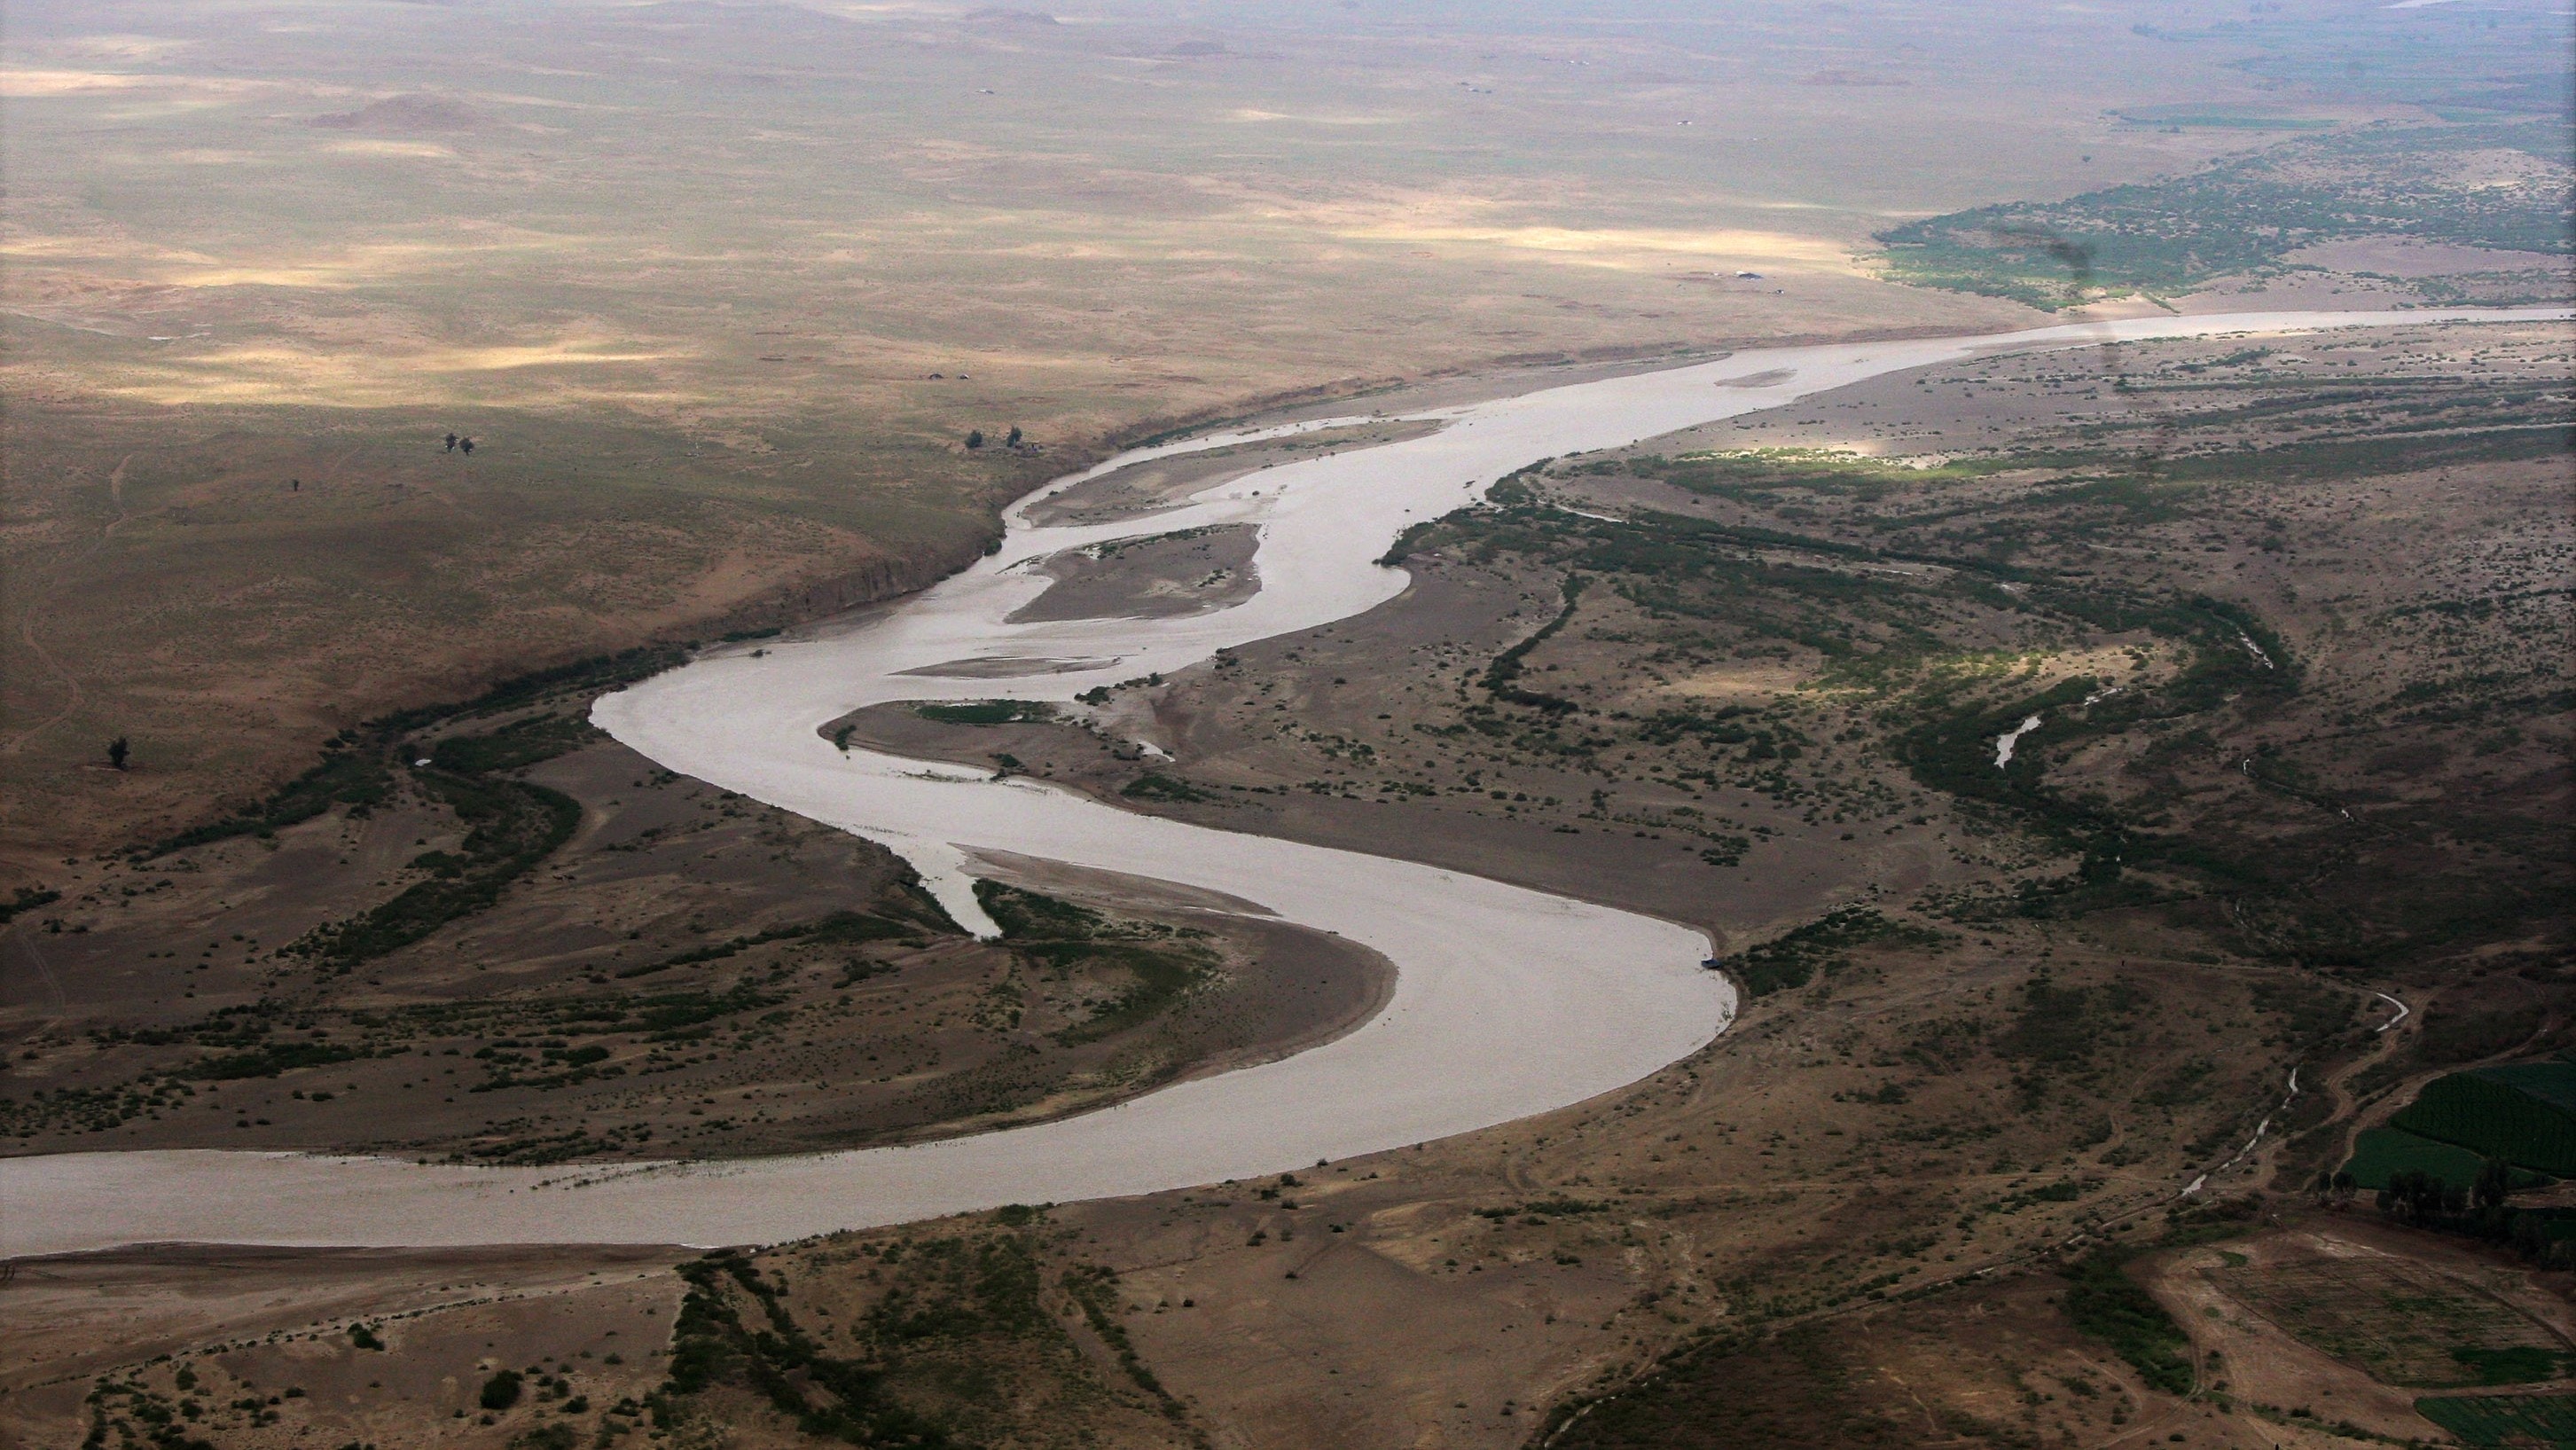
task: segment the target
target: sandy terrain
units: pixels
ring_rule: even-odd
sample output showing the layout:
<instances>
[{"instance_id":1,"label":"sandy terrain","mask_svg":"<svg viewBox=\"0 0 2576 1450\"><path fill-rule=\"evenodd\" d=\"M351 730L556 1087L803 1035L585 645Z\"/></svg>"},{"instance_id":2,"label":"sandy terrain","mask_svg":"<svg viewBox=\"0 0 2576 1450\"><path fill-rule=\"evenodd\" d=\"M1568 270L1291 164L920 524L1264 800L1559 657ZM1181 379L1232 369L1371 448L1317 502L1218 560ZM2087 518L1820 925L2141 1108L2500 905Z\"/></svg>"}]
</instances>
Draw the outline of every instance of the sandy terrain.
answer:
<instances>
[{"instance_id":1,"label":"sandy terrain","mask_svg":"<svg viewBox=\"0 0 2576 1450\"><path fill-rule=\"evenodd\" d=\"M1007 616L1004 623L1107 618L1148 618L1213 611L1240 603L1257 592L1260 584L1251 564L1259 543L1254 532L1247 527L1223 527L1129 544L1105 545L1048 560L1040 570L1056 582L1039 599Z\"/></svg>"}]
</instances>

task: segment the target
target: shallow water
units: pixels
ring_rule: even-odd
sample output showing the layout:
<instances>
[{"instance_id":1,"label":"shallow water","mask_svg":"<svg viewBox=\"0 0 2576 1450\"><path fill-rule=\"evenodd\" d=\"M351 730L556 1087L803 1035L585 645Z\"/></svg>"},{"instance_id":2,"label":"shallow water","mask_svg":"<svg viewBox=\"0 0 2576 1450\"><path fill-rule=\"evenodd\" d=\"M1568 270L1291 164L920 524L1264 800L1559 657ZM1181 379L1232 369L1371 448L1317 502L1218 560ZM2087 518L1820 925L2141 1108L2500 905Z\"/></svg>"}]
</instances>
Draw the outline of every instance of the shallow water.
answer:
<instances>
[{"instance_id":1,"label":"shallow water","mask_svg":"<svg viewBox=\"0 0 2576 1450\"><path fill-rule=\"evenodd\" d=\"M0 1161L0 1252L18 1255L177 1239L288 1244L769 1241L999 1205L1132 1194L1274 1172L1473 1130L1563 1106L1624 1086L1703 1046L1731 1019L1735 1000L1698 930L1421 865L1141 817L1029 780L833 747L817 729L853 709L888 701L997 698L1068 701L1091 687L1175 672L1229 647L1358 615L1401 592L1408 576L1373 562L1402 529L1475 500L1498 477L1540 458L1613 447L1901 370L2002 351L2138 339L2466 320L2565 320L2568 310L2228 315L2080 324L1995 336L1770 349L1435 411L1447 426L1420 438L1285 463L1221 483L1154 517L1085 526L1032 526L1023 499L998 554L843 633L714 654L596 703L596 723L665 767L883 842L908 858L961 923L989 932L964 868L972 851L1003 851L1219 891L1384 952L1399 974L1382 1013L1344 1037L1287 1059L1187 1083L1073 1119L925 1145L705 1164L502 1170L220 1151L72 1154ZM1260 592L1222 611L1168 618L1005 622L1050 583L1033 565L1064 549L1223 523L1258 527ZM1081 478L1135 462L1288 430L1219 434L1121 455Z\"/></svg>"}]
</instances>

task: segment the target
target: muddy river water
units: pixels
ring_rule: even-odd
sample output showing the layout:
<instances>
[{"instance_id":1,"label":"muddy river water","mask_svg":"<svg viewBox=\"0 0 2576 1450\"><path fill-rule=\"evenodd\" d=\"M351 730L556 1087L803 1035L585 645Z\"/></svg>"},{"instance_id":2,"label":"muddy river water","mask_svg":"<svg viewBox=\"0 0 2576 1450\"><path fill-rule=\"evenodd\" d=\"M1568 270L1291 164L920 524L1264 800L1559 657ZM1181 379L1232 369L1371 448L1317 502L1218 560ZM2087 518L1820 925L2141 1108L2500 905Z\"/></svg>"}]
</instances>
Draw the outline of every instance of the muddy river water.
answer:
<instances>
[{"instance_id":1,"label":"muddy river water","mask_svg":"<svg viewBox=\"0 0 2576 1450\"><path fill-rule=\"evenodd\" d=\"M0 1160L0 1255L179 1240L312 1245L449 1245L512 1242L764 1242L999 1205L1126 1195L1282 1171L1482 1128L1578 1102L1635 1081L1707 1044L1731 1020L1736 1000L1697 929L1417 864L1138 816L1035 781L833 746L817 727L870 703L1003 697L1064 702L1091 688L1184 669L1227 647L1356 616L1404 590L1405 572L1374 563L1401 530L1470 502L1499 477L1535 460L1625 444L1885 374L1993 352L2189 336L2476 320L2565 320L2564 309L2518 311L2233 314L2080 324L2005 335L1768 349L1438 410L1431 434L1278 464L1214 484L1170 511L1108 523L1044 528L1028 522L1029 499L1013 507L1000 552L899 606L812 638L724 650L596 702L595 723L665 767L881 842L909 859L959 922L989 932L967 870L977 851L1007 852L1219 892L1384 953L1398 976L1382 1012L1341 1038L1280 1060L1171 1086L1077 1118L919 1145L716 1163L498 1169L216 1150L64 1154ZM1177 617L1006 622L1050 583L1036 566L1061 550L1222 524L1258 528L1258 591L1231 607ZM1082 478L1139 461L1266 435L1255 429L1173 442L1113 458Z\"/></svg>"}]
</instances>

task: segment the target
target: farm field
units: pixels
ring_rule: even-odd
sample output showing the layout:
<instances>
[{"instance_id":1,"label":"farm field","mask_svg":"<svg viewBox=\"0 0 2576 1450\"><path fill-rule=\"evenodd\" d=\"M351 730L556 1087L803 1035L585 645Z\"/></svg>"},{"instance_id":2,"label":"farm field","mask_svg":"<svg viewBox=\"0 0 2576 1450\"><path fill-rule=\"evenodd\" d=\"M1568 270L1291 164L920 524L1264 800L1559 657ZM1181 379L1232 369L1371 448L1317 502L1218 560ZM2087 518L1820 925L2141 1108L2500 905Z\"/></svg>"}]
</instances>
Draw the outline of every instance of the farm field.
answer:
<instances>
[{"instance_id":1,"label":"farm field","mask_svg":"<svg viewBox=\"0 0 2576 1450\"><path fill-rule=\"evenodd\" d=\"M2438 1078L2391 1121L2401 1129L2484 1156L2502 1157L2520 1167L2563 1174L2576 1169L2576 1104L2571 1104L2571 1088L2576 1088L2576 1064L2553 1060L2545 1062L2502 1064Z\"/></svg>"},{"instance_id":2,"label":"farm field","mask_svg":"<svg viewBox=\"0 0 2576 1450\"><path fill-rule=\"evenodd\" d=\"M2504 1383L2560 1378L2571 1347L2563 1338L2460 1281L2422 1272L2399 1260L2310 1259L2219 1270L2216 1276L2222 1290L2310 1345L2357 1366L2382 1383L2406 1387Z\"/></svg>"},{"instance_id":3,"label":"farm field","mask_svg":"<svg viewBox=\"0 0 2576 1450\"><path fill-rule=\"evenodd\" d=\"M2418 1136L2402 1129L2383 1127L2364 1130L2356 1137L2353 1154L2340 1171L2350 1173L2358 1187L2368 1190L2386 1188L2394 1174L2410 1170L2432 1174L2455 1186L2474 1182L2486 1159L2472 1150ZM2544 1176L2523 1172L2519 1180L2535 1187L2549 1180Z\"/></svg>"},{"instance_id":4,"label":"farm field","mask_svg":"<svg viewBox=\"0 0 2576 1450\"><path fill-rule=\"evenodd\" d=\"M2421 1413L2465 1444L2479 1446L2558 1445L2576 1441L2576 1395L2539 1396L2464 1396L2429 1398L2417 1402Z\"/></svg>"}]
</instances>

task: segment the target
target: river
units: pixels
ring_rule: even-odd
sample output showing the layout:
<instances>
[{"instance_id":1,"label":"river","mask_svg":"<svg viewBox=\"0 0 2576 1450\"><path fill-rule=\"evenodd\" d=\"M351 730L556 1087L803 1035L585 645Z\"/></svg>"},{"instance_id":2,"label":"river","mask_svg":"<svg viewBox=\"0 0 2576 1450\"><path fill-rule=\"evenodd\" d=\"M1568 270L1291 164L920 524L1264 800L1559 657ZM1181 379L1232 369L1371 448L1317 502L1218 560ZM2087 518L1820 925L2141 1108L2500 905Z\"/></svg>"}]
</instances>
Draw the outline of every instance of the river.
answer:
<instances>
[{"instance_id":1,"label":"river","mask_svg":"<svg viewBox=\"0 0 2576 1450\"><path fill-rule=\"evenodd\" d=\"M1217 891L1382 952L1398 969L1385 1009L1353 1032L1293 1057L1166 1087L1085 1116L922 1145L707 1163L505 1169L219 1150L60 1154L0 1161L0 1255L61 1252L149 1241L378 1246L537 1242L751 1244L996 1206L1136 1194L1297 1169L1491 1126L1610 1093L1702 1048L1731 1021L1736 1001L1698 930L1419 864L1137 816L1036 781L834 747L817 730L853 708L891 701L1008 698L1067 702L1090 688L1183 669L1229 647L1361 614L1404 590L1408 576L1373 562L1402 529L1474 501L1496 478L1536 459L1613 447L1898 371L1990 353L2157 338L2478 320L2567 320L2565 308L2510 311L2236 314L2077 324L2003 335L1777 348L1423 413L1445 425L1429 435L1277 465L1207 489L1180 508L1103 525L1038 527L1026 516L1031 500L1118 466L1284 430L1216 434L1129 452L1014 505L1001 551L897 607L816 638L726 649L596 702L595 723L664 767L882 842L909 859L961 923L991 930L970 889L974 852L1007 852ZM1257 526L1259 592L1235 607L1185 617L1006 623L1050 583L1033 566L1064 549L1229 523Z\"/></svg>"}]
</instances>

